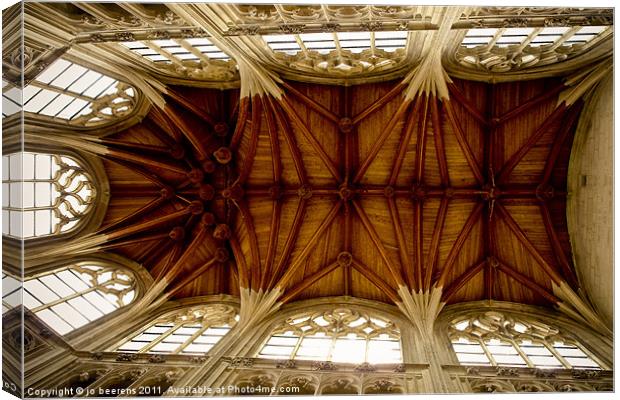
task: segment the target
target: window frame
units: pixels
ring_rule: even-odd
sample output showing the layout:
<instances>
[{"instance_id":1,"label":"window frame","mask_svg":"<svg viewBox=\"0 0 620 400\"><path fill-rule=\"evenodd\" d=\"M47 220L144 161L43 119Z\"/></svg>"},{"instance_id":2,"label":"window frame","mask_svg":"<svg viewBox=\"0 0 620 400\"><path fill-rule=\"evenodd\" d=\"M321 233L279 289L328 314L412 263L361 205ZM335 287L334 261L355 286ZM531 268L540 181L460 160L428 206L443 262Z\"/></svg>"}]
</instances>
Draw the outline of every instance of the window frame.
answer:
<instances>
[{"instance_id":1,"label":"window frame","mask_svg":"<svg viewBox=\"0 0 620 400\"><path fill-rule=\"evenodd\" d=\"M3 249L8 256L13 255L17 258L33 258L32 264L37 265L48 261L35 257L49 248L71 240L83 234L93 232L100 227L105 217L110 199L109 181L102 160L98 157L78 150L45 143L25 143L22 149L12 144L6 148L4 154L9 155L20 151L27 152L66 156L71 158L85 170L91 178L97 194L91 206L92 210L81 219L76 226L66 232L55 235L49 235L24 239L3 235ZM23 127L28 130L28 125Z\"/></svg>"},{"instance_id":2,"label":"window frame","mask_svg":"<svg viewBox=\"0 0 620 400\"><path fill-rule=\"evenodd\" d=\"M148 319L143 319L139 325L135 325L120 341L116 341L112 346L109 346L108 351L120 353L139 354L153 354L166 356L175 355L188 356L190 357L207 355L227 336L236 328L239 318L239 309L238 305L223 301L206 301L197 306L196 304L177 308L171 311L161 312L148 316ZM221 328L221 317L213 321L191 321L191 314L195 311L202 309L207 309L212 308L222 307L225 312L231 314L223 318L230 326L225 334L221 335L217 341L205 352L182 352L188 347L193 344L195 340L208 330L213 328L217 329ZM177 348L173 351L149 351L154 347L163 342L168 337L174 334L179 329L189 324L200 325L202 326L184 341L178 344ZM132 350L122 349L123 346L132 342L157 324L168 324L172 325L158 335L158 337L148 342L148 344L137 350ZM182 319L189 317L190 319Z\"/></svg>"},{"instance_id":3,"label":"window frame","mask_svg":"<svg viewBox=\"0 0 620 400\"><path fill-rule=\"evenodd\" d=\"M259 346L253 349L251 356L259 358L278 360L293 360L305 362L318 361L330 361L339 363L360 364L368 362L372 364L383 365L400 364L406 362L407 358L406 353L405 340L409 335L403 332L403 324L399 319L388 313L357 306L354 304L347 303L339 304L337 303L330 306L304 307L294 313L282 313L273 319L265 333L264 339L258 342ZM364 359L358 362L354 361L350 362L346 361L333 361L336 340L347 337L347 333L341 334L337 332L331 334L327 333L325 337L330 339L330 347L326 358L315 359L307 358L296 358L297 353L305 338L304 334L297 336L295 345L289 356L280 357L267 357L261 353L274 336L281 336L280 331L285 332L286 330L287 321L297 319L304 317L315 318L322 315L327 312L332 312L340 308L343 308L358 313L358 317L365 317L377 319L391 323L400 336L397 341L399 346L400 360L387 362L372 362L368 361L369 349L374 335L370 334L364 339L365 343L365 355ZM303 304L307 302L299 302Z\"/></svg>"},{"instance_id":4,"label":"window frame","mask_svg":"<svg viewBox=\"0 0 620 400\"><path fill-rule=\"evenodd\" d=\"M588 357L601 370L609 370L611 364L604 352L608 341L601 335L557 312L534 306L504 302L500 302L492 307L480 302L454 304L445 308L440 315L435 326L435 332L448 349L445 360L446 364L468 367L494 368L508 365L498 365L485 353L489 365L478 363L461 363L457 356L457 352L452 345L458 336L467 338L471 342L477 344L489 338L499 338L511 344L527 365L507 367L524 368L574 370L585 369L598 369L594 367L574 367L561 356L554 347L553 342L559 341L575 347ZM506 319L521 324L543 327L539 331L514 334L512 337L495 332L490 332L480 335L474 335L455 328L455 324L471 321L487 312L503 314ZM541 343L560 365L556 367L552 366L539 365L531 361L523 349L523 340L529 341L535 345ZM546 334L542 333L546 329L550 331Z\"/></svg>"}]
</instances>

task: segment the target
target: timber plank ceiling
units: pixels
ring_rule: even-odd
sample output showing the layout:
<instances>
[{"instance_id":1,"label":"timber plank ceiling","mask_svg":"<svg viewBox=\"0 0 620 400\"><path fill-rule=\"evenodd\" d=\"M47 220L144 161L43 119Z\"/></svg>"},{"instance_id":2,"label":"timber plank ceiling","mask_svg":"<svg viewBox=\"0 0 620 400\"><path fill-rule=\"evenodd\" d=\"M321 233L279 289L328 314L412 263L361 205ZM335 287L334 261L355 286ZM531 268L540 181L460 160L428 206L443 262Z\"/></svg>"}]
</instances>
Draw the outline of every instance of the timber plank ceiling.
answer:
<instances>
[{"instance_id":1,"label":"timber plank ceiling","mask_svg":"<svg viewBox=\"0 0 620 400\"><path fill-rule=\"evenodd\" d=\"M399 81L343 86L283 82L286 94L280 100L266 94L239 99L239 91L176 87L170 90L164 112L154 107L140 124L103 139L112 150L105 162L111 188L111 201L102 232L119 235L105 246L143 264L157 280L164 280L175 298L224 293L238 296L240 287L256 291L282 288L282 302L326 296L347 295L393 303L398 302L398 289L405 286L417 293L441 286L447 303L489 299L544 305L557 303L552 286L564 281L577 288L565 218L567 169L572 140L581 105L580 100L568 108L557 100L563 81L552 78L527 81L492 84L455 79L450 85L450 101L422 93L409 101L402 94L405 86Z\"/></svg>"}]
</instances>

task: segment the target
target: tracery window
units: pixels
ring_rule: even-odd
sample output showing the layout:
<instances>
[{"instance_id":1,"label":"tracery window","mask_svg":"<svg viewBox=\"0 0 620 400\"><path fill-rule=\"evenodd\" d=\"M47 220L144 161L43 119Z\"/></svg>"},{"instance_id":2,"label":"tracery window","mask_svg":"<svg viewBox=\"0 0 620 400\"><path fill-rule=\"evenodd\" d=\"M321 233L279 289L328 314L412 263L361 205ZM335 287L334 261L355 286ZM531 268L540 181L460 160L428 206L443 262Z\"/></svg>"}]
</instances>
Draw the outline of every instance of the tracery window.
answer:
<instances>
[{"instance_id":1,"label":"tracery window","mask_svg":"<svg viewBox=\"0 0 620 400\"><path fill-rule=\"evenodd\" d=\"M67 122L73 125L90 126L106 122L129 114L135 106L135 91L130 85L103 74L61 58L53 63L35 79L26 86L23 91L23 111L41 115L56 120Z\"/></svg>"},{"instance_id":2,"label":"tracery window","mask_svg":"<svg viewBox=\"0 0 620 400\"><path fill-rule=\"evenodd\" d=\"M6 313L13 308L18 306L21 302L21 284L19 280L12 276L4 273L2 275L2 314Z\"/></svg>"},{"instance_id":3,"label":"tracery window","mask_svg":"<svg viewBox=\"0 0 620 400\"><path fill-rule=\"evenodd\" d=\"M259 357L281 359L314 360L322 360L349 363L400 363L402 360L399 329L390 320L345 308L338 308L323 312L312 311L289 318L276 328L267 342L260 351Z\"/></svg>"},{"instance_id":4,"label":"tracery window","mask_svg":"<svg viewBox=\"0 0 620 400\"><path fill-rule=\"evenodd\" d=\"M456 55L458 60L464 64L496 72L506 72L511 70L555 63L584 52L602 38L609 36L613 32L613 28L609 26L574 26L570 27L547 27L481 28L469 29L466 34Z\"/></svg>"},{"instance_id":5,"label":"tracery window","mask_svg":"<svg viewBox=\"0 0 620 400\"><path fill-rule=\"evenodd\" d=\"M231 306L219 304L197 307L160 318L129 340L118 347L117 351L125 352L183 354L205 354L228 333L238 320L237 310Z\"/></svg>"},{"instance_id":6,"label":"tracery window","mask_svg":"<svg viewBox=\"0 0 620 400\"><path fill-rule=\"evenodd\" d=\"M3 234L17 238L25 239L68 232L76 227L85 215L91 211L96 195L96 189L89 174L75 159L64 155L24 152L3 155Z\"/></svg>"},{"instance_id":7,"label":"tracery window","mask_svg":"<svg viewBox=\"0 0 620 400\"><path fill-rule=\"evenodd\" d=\"M107 266L85 262L68 266L47 274L25 280L23 296L24 305L59 334L66 334L131 303L136 297L136 281L134 275L129 270L115 266Z\"/></svg>"},{"instance_id":8,"label":"tracery window","mask_svg":"<svg viewBox=\"0 0 620 400\"><path fill-rule=\"evenodd\" d=\"M599 365L591 356L586 353L580 344L568 337L562 335L558 329L539 322L531 322L516 319L498 312L488 312L472 317L467 317L454 321L449 328L449 334L452 346L461 365L476 365L516 367L595 369L602 369Z\"/></svg>"},{"instance_id":9,"label":"tracery window","mask_svg":"<svg viewBox=\"0 0 620 400\"><path fill-rule=\"evenodd\" d=\"M15 87L4 80L2 80L2 118L18 113L21 109L21 92L19 88Z\"/></svg>"},{"instance_id":10,"label":"tracery window","mask_svg":"<svg viewBox=\"0 0 620 400\"><path fill-rule=\"evenodd\" d=\"M374 68L391 65L404 56L404 52L407 42L407 31L390 31L370 32L336 32L262 35L263 41L277 54L301 67L305 65L316 70L348 72L362 72ZM314 60L311 62L303 62L305 58Z\"/></svg>"},{"instance_id":11,"label":"tracery window","mask_svg":"<svg viewBox=\"0 0 620 400\"><path fill-rule=\"evenodd\" d=\"M186 60L200 61L219 60L230 61L230 56L221 50L207 38L172 39L123 42L121 44L135 53L155 63L168 63L181 64Z\"/></svg>"}]
</instances>

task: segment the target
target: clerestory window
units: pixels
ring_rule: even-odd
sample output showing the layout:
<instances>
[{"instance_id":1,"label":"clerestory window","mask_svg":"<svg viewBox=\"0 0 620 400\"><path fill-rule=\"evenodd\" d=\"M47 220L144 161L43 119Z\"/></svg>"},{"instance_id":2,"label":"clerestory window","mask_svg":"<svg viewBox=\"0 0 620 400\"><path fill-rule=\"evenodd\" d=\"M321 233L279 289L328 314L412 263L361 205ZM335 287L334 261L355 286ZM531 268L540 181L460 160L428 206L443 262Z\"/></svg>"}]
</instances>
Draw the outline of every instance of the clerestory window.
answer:
<instances>
[{"instance_id":1,"label":"clerestory window","mask_svg":"<svg viewBox=\"0 0 620 400\"><path fill-rule=\"evenodd\" d=\"M402 363L400 332L393 322L384 318L370 315L346 308L337 308L326 312L309 312L289 318L277 327L259 353L258 357L281 359L316 360L349 363Z\"/></svg>"}]
</instances>

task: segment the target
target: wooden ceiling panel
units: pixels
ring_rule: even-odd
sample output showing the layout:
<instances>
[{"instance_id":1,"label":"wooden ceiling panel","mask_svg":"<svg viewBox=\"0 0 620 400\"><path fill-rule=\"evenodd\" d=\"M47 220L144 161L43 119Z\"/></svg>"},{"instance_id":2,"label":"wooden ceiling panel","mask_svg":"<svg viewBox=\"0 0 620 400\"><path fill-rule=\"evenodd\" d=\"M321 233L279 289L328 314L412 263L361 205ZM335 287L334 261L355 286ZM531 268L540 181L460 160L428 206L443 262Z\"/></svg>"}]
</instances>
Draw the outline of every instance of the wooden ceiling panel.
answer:
<instances>
[{"instance_id":1,"label":"wooden ceiling panel","mask_svg":"<svg viewBox=\"0 0 620 400\"><path fill-rule=\"evenodd\" d=\"M130 152L119 156L124 166L105 160L113 193L106 221L122 221L112 229L114 250L144 264L158 280L165 275L174 298L221 293L239 295L239 287L255 290L285 289L280 300L287 302L324 296L349 295L393 303L398 301L397 289L406 284L413 292L440 286L448 303L483 299L515 301L544 305L553 304L552 281L576 285L565 219L566 169L579 108L557 107L557 79L493 85L454 79L448 99L420 96L403 104L403 84L392 82L342 87L283 82L284 95L280 100L264 95L238 100L239 91L175 88L165 97L171 102L161 111L154 107L142 123L108 138L135 144L109 142L112 148ZM156 163L144 171L145 145L165 146L170 149L155 159ZM157 207L144 208L159 196Z\"/></svg>"},{"instance_id":2,"label":"wooden ceiling panel","mask_svg":"<svg viewBox=\"0 0 620 400\"><path fill-rule=\"evenodd\" d=\"M476 186L477 181L464 155L463 150L459 145L459 142L453 125L448 118L443 115L441 122L441 128L443 135L445 146L445 155L447 162L450 180L450 185L454 187L471 187Z\"/></svg>"}]
</instances>

